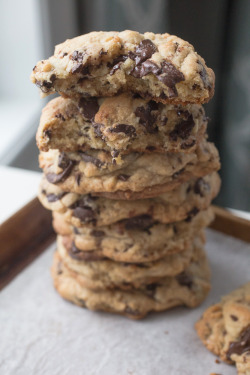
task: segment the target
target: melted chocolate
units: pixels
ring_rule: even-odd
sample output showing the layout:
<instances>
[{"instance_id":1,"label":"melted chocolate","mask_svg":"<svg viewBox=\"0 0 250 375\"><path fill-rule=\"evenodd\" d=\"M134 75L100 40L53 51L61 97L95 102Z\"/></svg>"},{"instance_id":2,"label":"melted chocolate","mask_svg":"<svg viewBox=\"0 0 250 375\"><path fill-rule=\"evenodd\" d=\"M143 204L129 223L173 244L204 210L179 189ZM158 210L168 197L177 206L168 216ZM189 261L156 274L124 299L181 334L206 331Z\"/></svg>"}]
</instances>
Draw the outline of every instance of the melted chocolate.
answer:
<instances>
[{"instance_id":1,"label":"melted chocolate","mask_svg":"<svg viewBox=\"0 0 250 375\"><path fill-rule=\"evenodd\" d=\"M86 119L93 121L95 116L99 109L99 105L97 101L98 100L94 98L86 99L82 97L79 101L78 103L78 107L80 111Z\"/></svg>"},{"instance_id":2,"label":"melted chocolate","mask_svg":"<svg viewBox=\"0 0 250 375\"><path fill-rule=\"evenodd\" d=\"M250 351L250 326L247 326L242 332L240 336L238 341L232 342L230 344L229 348L227 352L227 357L230 361L231 359L231 355L234 354L241 355L246 352L249 351Z\"/></svg>"},{"instance_id":3,"label":"melted chocolate","mask_svg":"<svg viewBox=\"0 0 250 375\"><path fill-rule=\"evenodd\" d=\"M114 127L110 128L110 132L113 133L123 133L129 136L129 137L133 137L136 136L136 130L134 126L125 124L118 124Z\"/></svg>"}]
</instances>

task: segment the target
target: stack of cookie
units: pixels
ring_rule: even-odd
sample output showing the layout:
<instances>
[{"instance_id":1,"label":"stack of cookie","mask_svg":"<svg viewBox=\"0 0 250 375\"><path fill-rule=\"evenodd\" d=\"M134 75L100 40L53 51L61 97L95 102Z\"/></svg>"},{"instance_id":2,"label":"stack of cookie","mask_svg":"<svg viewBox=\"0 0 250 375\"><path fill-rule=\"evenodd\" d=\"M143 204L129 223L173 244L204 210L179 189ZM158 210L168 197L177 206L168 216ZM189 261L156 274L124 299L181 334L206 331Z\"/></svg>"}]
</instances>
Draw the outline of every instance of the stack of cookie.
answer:
<instances>
[{"instance_id":1,"label":"stack of cookie","mask_svg":"<svg viewBox=\"0 0 250 375\"><path fill-rule=\"evenodd\" d=\"M126 31L122 32L95 32L72 39L56 47L54 56L37 64L32 72L32 80L40 89L44 96L57 92L62 96L52 100L44 109L37 135L37 141L40 151L40 165L44 172L39 193L40 200L45 207L53 211L53 224L58 236L52 274L56 289L65 298L90 309L120 313L132 318L141 318L151 311L161 311L178 305L197 306L205 297L209 289L209 269L204 251L204 229L212 220L211 200L217 195L221 180L216 172L220 166L218 153L214 145L206 140L207 119L201 103L207 102L213 95L214 75L190 44L174 36Z\"/></svg>"}]
</instances>

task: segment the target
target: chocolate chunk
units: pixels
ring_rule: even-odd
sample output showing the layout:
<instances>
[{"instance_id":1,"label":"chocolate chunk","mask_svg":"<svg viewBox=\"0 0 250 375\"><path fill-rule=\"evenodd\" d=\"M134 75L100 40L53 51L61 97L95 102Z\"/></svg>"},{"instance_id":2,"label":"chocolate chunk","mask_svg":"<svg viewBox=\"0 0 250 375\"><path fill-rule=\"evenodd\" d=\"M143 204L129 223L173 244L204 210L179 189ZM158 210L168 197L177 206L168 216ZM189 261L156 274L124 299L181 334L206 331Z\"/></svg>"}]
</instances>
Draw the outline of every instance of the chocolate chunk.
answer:
<instances>
[{"instance_id":1,"label":"chocolate chunk","mask_svg":"<svg viewBox=\"0 0 250 375\"><path fill-rule=\"evenodd\" d=\"M103 138L103 133L102 135L101 128L105 125L97 123L92 123L92 125L94 129L94 131L97 137Z\"/></svg>"},{"instance_id":2,"label":"chocolate chunk","mask_svg":"<svg viewBox=\"0 0 250 375\"><path fill-rule=\"evenodd\" d=\"M195 216L199 213L199 209L196 207L195 206L192 210L187 213L187 218L185 220L186 222L190 222L194 216Z\"/></svg>"},{"instance_id":3,"label":"chocolate chunk","mask_svg":"<svg viewBox=\"0 0 250 375\"><path fill-rule=\"evenodd\" d=\"M64 52L62 56L64 57L68 55L68 53Z\"/></svg>"},{"instance_id":4,"label":"chocolate chunk","mask_svg":"<svg viewBox=\"0 0 250 375\"><path fill-rule=\"evenodd\" d=\"M108 52L103 50L103 48L102 48L99 53L99 56L107 55Z\"/></svg>"},{"instance_id":5,"label":"chocolate chunk","mask_svg":"<svg viewBox=\"0 0 250 375\"><path fill-rule=\"evenodd\" d=\"M101 168L105 163L100 160L96 158L86 154L81 151L78 152L84 162L85 161L87 163L91 163L95 165L96 167Z\"/></svg>"},{"instance_id":6,"label":"chocolate chunk","mask_svg":"<svg viewBox=\"0 0 250 375\"><path fill-rule=\"evenodd\" d=\"M54 116L57 118L62 119L60 120L65 121L65 117L60 113L58 113Z\"/></svg>"},{"instance_id":7,"label":"chocolate chunk","mask_svg":"<svg viewBox=\"0 0 250 375\"><path fill-rule=\"evenodd\" d=\"M66 152L61 152L58 158L58 166L63 169L64 169L69 165L70 161L69 157L64 153Z\"/></svg>"},{"instance_id":8,"label":"chocolate chunk","mask_svg":"<svg viewBox=\"0 0 250 375\"><path fill-rule=\"evenodd\" d=\"M78 218L82 221L80 222L88 223L92 222L96 222L96 214L92 208L90 207L84 207L78 206L80 207L76 207L73 211L73 216Z\"/></svg>"},{"instance_id":9,"label":"chocolate chunk","mask_svg":"<svg viewBox=\"0 0 250 375\"><path fill-rule=\"evenodd\" d=\"M128 230L146 230L146 231L153 226L155 222L154 221L150 215L146 215L146 214L144 215L136 216L132 218L124 220L125 224L125 228Z\"/></svg>"},{"instance_id":10,"label":"chocolate chunk","mask_svg":"<svg viewBox=\"0 0 250 375\"><path fill-rule=\"evenodd\" d=\"M102 260L107 258L97 252L91 251L82 251L77 248L74 242L73 242L71 247L68 251L68 253L70 257L79 261L97 261Z\"/></svg>"},{"instance_id":11,"label":"chocolate chunk","mask_svg":"<svg viewBox=\"0 0 250 375\"><path fill-rule=\"evenodd\" d=\"M194 139L189 141L188 141L181 144L181 149L188 149L192 147L196 144L196 140Z\"/></svg>"},{"instance_id":12,"label":"chocolate chunk","mask_svg":"<svg viewBox=\"0 0 250 375\"><path fill-rule=\"evenodd\" d=\"M94 118L99 109L99 105L97 101L98 100L94 98L86 99L82 97L79 101L78 106L78 107L80 111L86 119L90 120L94 120Z\"/></svg>"},{"instance_id":13,"label":"chocolate chunk","mask_svg":"<svg viewBox=\"0 0 250 375\"><path fill-rule=\"evenodd\" d=\"M146 288L146 294L150 296L150 297L154 297L156 290L160 285L159 283L152 283L147 285L146 284L145 290Z\"/></svg>"},{"instance_id":14,"label":"chocolate chunk","mask_svg":"<svg viewBox=\"0 0 250 375\"><path fill-rule=\"evenodd\" d=\"M210 191L210 187L209 183L206 182L203 178L199 178L195 183L193 189L195 194L197 194L203 197Z\"/></svg>"},{"instance_id":15,"label":"chocolate chunk","mask_svg":"<svg viewBox=\"0 0 250 375\"><path fill-rule=\"evenodd\" d=\"M199 74L203 82L205 88L211 88L211 86L209 82L209 77L205 68L202 62L198 60L197 59L197 63L203 68L199 71Z\"/></svg>"},{"instance_id":16,"label":"chocolate chunk","mask_svg":"<svg viewBox=\"0 0 250 375\"><path fill-rule=\"evenodd\" d=\"M81 177L81 173L76 173L75 178L75 180L78 186L80 186Z\"/></svg>"},{"instance_id":17,"label":"chocolate chunk","mask_svg":"<svg viewBox=\"0 0 250 375\"><path fill-rule=\"evenodd\" d=\"M50 183L55 184L62 182L68 177L72 170L75 164L75 162L69 159L65 153L64 152L60 154L58 160L58 166L64 170L59 174L51 173L45 174L46 178Z\"/></svg>"},{"instance_id":18,"label":"chocolate chunk","mask_svg":"<svg viewBox=\"0 0 250 375\"><path fill-rule=\"evenodd\" d=\"M121 174L117 176L117 179L125 182L126 181L130 178L130 176L125 174Z\"/></svg>"},{"instance_id":19,"label":"chocolate chunk","mask_svg":"<svg viewBox=\"0 0 250 375\"><path fill-rule=\"evenodd\" d=\"M90 236L91 235L94 237L101 237L105 236L105 232L100 230L93 230L90 232Z\"/></svg>"},{"instance_id":20,"label":"chocolate chunk","mask_svg":"<svg viewBox=\"0 0 250 375\"><path fill-rule=\"evenodd\" d=\"M178 70L174 65L169 62L164 61L161 65L161 73L157 76L158 80L159 80L163 83L170 89L170 93L169 97L174 97L178 96L178 94L175 85L180 82L185 80L183 73Z\"/></svg>"},{"instance_id":21,"label":"chocolate chunk","mask_svg":"<svg viewBox=\"0 0 250 375\"><path fill-rule=\"evenodd\" d=\"M136 66L135 67L130 74L134 76L136 78L141 78L151 73L157 76L157 75L161 73L161 69L159 68L157 64L150 60L147 60L140 65Z\"/></svg>"},{"instance_id":22,"label":"chocolate chunk","mask_svg":"<svg viewBox=\"0 0 250 375\"><path fill-rule=\"evenodd\" d=\"M229 348L227 352L227 357L230 361L231 359L231 355L234 354L241 355L245 352L250 351L250 326L247 326L242 332L240 336L238 341L232 342L230 344Z\"/></svg>"},{"instance_id":23,"label":"chocolate chunk","mask_svg":"<svg viewBox=\"0 0 250 375\"><path fill-rule=\"evenodd\" d=\"M125 124L118 124L114 127L110 128L110 132L113 133L123 133L129 136L129 137L133 137L136 136L136 131L134 126Z\"/></svg>"},{"instance_id":24,"label":"chocolate chunk","mask_svg":"<svg viewBox=\"0 0 250 375\"><path fill-rule=\"evenodd\" d=\"M148 146L147 145L146 150L152 152L156 150L156 147L152 146Z\"/></svg>"},{"instance_id":25,"label":"chocolate chunk","mask_svg":"<svg viewBox=\"0 0 250 375\"><path fill-rule=\"evenodd\" d=\"M238 317L234 315L230 315L231 319L234 321L238 321Z\"/></svg>"},{"instance_id":26,"label":"chocolate chunk","mask_svg":"<svg viewBox=\"0 0 250 375\"><path fill-rule=\"evenodd\" d=\"M56 79L56 75L54 74L53 73L50 77L50 81L53 83Z\"/></svg>"},{"instance_id":27,"label":"chocolate chunk","mask_svg":"<svg viewBox=\"0 0 250 375\"><path fill-rule=\"evenodd\" d=\"M153 111L157 111L158 109L158 104L152 101L148 102L148 103L146 107L141 106L136 108L135 113L136 116L139 117L139 123L144 126L147 132L151 134L152 134L158 131L158 129L155 125L155 122L157 117L156 113L150 113Z\"/></svg>"},{"instance_id":28,"label":"chocolate chunk","mask_svg":"<svg viewBox=\"0 0 250 375\"><path fill-rule=\"evenodd\" d=\"M109 62L108 67L113 69L110 70L110 75L112 75L119 69L123 62L127 60L128 56L126 55L121 55L114 59L112 64L111 65Z\"/></svg>"},{"instance_id":29,"label":"chocolate chunk","mask_svg":"<svg viewBox=\"0 0 250 375\"><path fill-rule=\"evenodd\" d=\"M184 119L176 125L175 126L175 127L169 134L170 139L174 141L177 141L178 137L184 140L188 138L189 137L191 133L193 128L194 128L195 124L192 114L188 113L188 115L187 116L187 111L183 111L183 112L186 117L186 119Z\"/></svg>"},{"instance_id":30,"label":"chocolate chunk","mask_svg":"<svg viewBox=\"0 0 250 375\"><path fill-rule=\"evenodd\" d=\"M50 141L52 134L52 130L50 129L48 129L43 132L44 136L49 138Z\"/></svg>"},{"instance_id":31,"label":"chocolate chunk","mask_svg":"<svg viewBox=\"0 0 250 375\"><path fill-rule=\"evenodd\" d=\"M71 70L72 74L79 73L81 73L83 75L89 75L89 68L88 66L84 66L82 63L79 63L75 64Z\"/></svg>"},{"instance_id":32,"label":"chocolate chunk","mask_svg":"<svg viewBox=\"0 0 250 375\"><path fill-rule=\"evenodd\" d=\"M180 285L188 287L190 289L192 287L193 283L192 278L184 271L175 277L177 278L176 279Z\"/></svg>"},{"instance_id":33,"label":"chocolate chunk","mask_svg":"<svg viewBox=\"0 0 250 375\"><path fill-rule=\"evenodd\" d=\"M48 201L49 202L53 202L57 201L62 198L62 197L66 195L66 193L64 192L61 193L57 195L55 194L50 194L46 195L46 197Z\"/></svg>"},{"instance_id":34,"label":"chocolate chunk","mask_svg":"<svg viewBox=\"0 0 250 375\"><path fill-rule=\"evenodd\" d=\"M71 56L70 58L74 61L77 61L78 63L82 63L84 54L83 52L75 51L74 51Z\"/></svg>"},{"instance_id":35,"label":"chocolate chunk","mask_svg":"<svg viewBox=\"0 0 250 375\"><path fill-rule=\"evenodd\" d=\"M140 42L139 46L137 46L134 52L130 53L129 52L129 57L134 60L135 60L136 65L138 65L150 58L156 51L157 53L157 48L153 42L149 39L145 39Z\"/></svg>"}]
</instances>

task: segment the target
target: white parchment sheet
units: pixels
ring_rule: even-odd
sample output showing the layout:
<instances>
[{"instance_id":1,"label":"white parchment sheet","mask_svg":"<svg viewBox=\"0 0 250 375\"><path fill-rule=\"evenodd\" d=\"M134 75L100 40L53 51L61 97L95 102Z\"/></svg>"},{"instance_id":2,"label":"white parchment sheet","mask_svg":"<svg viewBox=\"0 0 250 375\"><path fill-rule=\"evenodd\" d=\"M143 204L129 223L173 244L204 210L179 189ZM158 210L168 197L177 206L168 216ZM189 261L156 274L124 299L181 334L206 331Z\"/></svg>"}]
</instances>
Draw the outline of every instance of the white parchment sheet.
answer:
<instances>
[{"instance_id":1,"label":"white parchment sheet","mask_svg":"<svg viewBox=\"0 0 250 375\"><path fill-rule=\"evenodd\" d=\"M215 302L223 295L249 280L250 258L250 245L213 231L208 230L207 252L212 266L212 289L206 301L197 309L178 308L159 314L153 314L141 321L132 321L122 316L93 312L80 308L61 299L53 289L49 271L55 244L34 262L3 290L0 297L0 375L7 375L99 375L209 375L213 373L225 375L236 375L236 369L232 366L214 363L216 358L203 347L193 327L195 322L206 307Z\"/></svg>"}]
</instances>

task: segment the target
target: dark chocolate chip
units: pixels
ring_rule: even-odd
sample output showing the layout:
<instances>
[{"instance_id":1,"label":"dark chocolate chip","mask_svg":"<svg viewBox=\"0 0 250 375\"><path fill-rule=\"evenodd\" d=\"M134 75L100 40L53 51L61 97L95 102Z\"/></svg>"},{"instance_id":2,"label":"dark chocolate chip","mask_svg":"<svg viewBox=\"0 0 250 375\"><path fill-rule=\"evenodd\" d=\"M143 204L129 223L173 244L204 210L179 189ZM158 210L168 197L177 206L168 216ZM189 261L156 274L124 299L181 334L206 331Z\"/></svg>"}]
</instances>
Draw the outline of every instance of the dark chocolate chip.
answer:
<instances>
[{"instance_id":1,"label":"dark chocolate chip","mask_svg":"<svg viewBox=\"0 0 250 375\"><path fill-rule=\"evenodd\" d=\"M92 156L88 155L81 151L78 152L84 162L85 161L87 163L91 163L95 165L96 167L101 168L105 163L98 159Z\"/></svg>"},{"instance_id":2,"label":"dark chocolate chip","mask_svg":"<svg viewBox=\"0 0 250 375\"><path fill-rule=\"evenodd\" d=\"M230 361L231 359L231 355L234 354L241 355L245 352L250 351L250 326L247 326L242 332L240 336L238 341L232 342L230 344L229 348L227 352L227 357Z\"/></svg>"},{"instance_id":3,"label":"dark chocolate chip","mask_svg":"<svg viewBox=\"0 0 250 375\"><path fill-rule=\"evenodd\" d=\"M125 182L126 181L130 178L130 176L125 174L121 174L117 176L117 179Z\"/></svg>"},{"instance_id":4,"label":"dark chocolate chip","mask_svg":"<svg viewBox=\"0 0 250 375\"><path fill-rule=\"evenodd\" d=\"M50 194L46 195L46 197L49 203L50 201L50 203L53 202L58 201L60 199L67 194L64 192L61 193L57 195L55 194Z\"/></svg>"},{"instance_id":5,"label":"dark chocolate chip","mask_svg":"<svg viewBox=\"0 0 250 375\"><path fill-rule=\"evenodd\" d=\"M196 140L194 138L193 140L187 141L182 143L181 145L181 149L188 149L192 147L196 144Z\"/></svg>"},{"instance_id":6,"label":"dark chocolate chip","mask_svg":"<svg viewBox=\"0 0 250 375\"><path fill-rule=\"evenodd\" d=\"M81 173L76 173L75 178L75 180L78 186L80 186L81 177Z\"/></svg>"},{"instance_id":7,"label":"dark chocolate chip","mask_svg":"<svg viewBox=\"0 0 250 375\"><path fill-rule=\"evenodd\" d=\"M179 177L179 175L183 173L185 170L185 168L183 168L173 174L172 177L174 179L178 177Z\"/></svg>"},{"instance_id":8,"label":"dark chocolate chip","mask_svg":"<svg viewBox=\"0 0 250 375\"><path fill-rule=\"evenodd\" d=\"M108 65L109 68L113 68L110 71L110 75L112 75L119 69L123 62L127 60L128 56L126 55L123 55L119 56L113 60L112 65L110 62Z\"/></svg>"},{"instance_id":9,"label":"dark chocolate chip","mask_svg":"<svg viewBox=\"0 0 250 375\"><path fill-rule=\"evenodd\" d=\"M156 290L160 285L159 283L152 283L147 285L146 284L145 291L146 289L146 294L150 296L150 297L154 297Z\"/></svg>"},{"instance_id":10,"label":"dark chocolate chip","mask_svg":"<svg viewBox=\"0 0 250 375\"><path fill-rule=\"evenodd\" d=\"M234 321L238 321L238 317L234 315L230 315L231 319Z\"/></svg>"},{"instance_id":11,"label":"dark chocolate chip","mask_svg":"<svg viewBox=\"0 0 250 375\"><path fill-rule=\"evenodd\" d=\"M72 74L79 73L81 73L83 75L89 75L89 68L88 66L84 66L82 63L79 63L75 64L71 70Z\"/></svg>"},{"instance_id":12,"label":"dark chocolate chip","mask_svg":"<svg viewBox=\"0 0 250 375\"><path fill-rule=\"evenodd\" d=\"M92 222L96 222L96 214L94 210L90 207L84 207L78 206L80 207L76 207L73 211L73 216L78 218L82 221L80 222L88 223Z\"/></svg>"},{"instance_id":13,"label":"dark chocolate chip","mask_svg":"<svg viewBox=\"0 0 250 375\"><path fill-rule=\"evenodd\" d=\"M99 53L99 56L106 55L107 55L108 52L103 50L103 48L102 48Z\"/></svg>"},{"instance_id":14,"label":"dark chocolate chip","mask_svg":"<svg viewBox=\"0 0 250 375\"><path fill-rule=\"evenodd\" d=\"M156 150L156 147L152 146L148 146L147 145L146 150L152 152Z\"/></svg>"},{"instance_id":15,"label":"dark chocolate chip","mask_svg":"<svg viewBox=\"0 0 250 375\"><path fill-rule=\"evenodd\" d=\"M99 109L99 105L96 98L85 99L83 97L79 100L78 107L80 111L86 119L90 120L94 120L94 118Z\"/></svg>"},{"instance_id":16,"label":"dark chocolate chip","mask_svg":"<svg viewBox=\"0 0 250 375\"><path fill-rule=\"evenodd\" d=\"M44 136L49 138L50 139L51 139L52 131L51 129L48 129L43 132Z\"/></svg>"},{"instance_id":17,"label":"dark chocolate chip","mask_svg":"<svg viewBox=\"0 0 250 375\"><path fill-rule=\"evenodd\" d=\"M64 57L68 55L68 53L64 52L62 56Z\"/></svg>"},{"instance_id":18,"label":"dark chocolate chip","mask_svg":"<svg viewBox=\"0 0 250 375\"><path fill-rule=\"evenodd\" d=\"M177 278L176 279L180 285L188 287L190 289L192 287L193 283L192 278L184 271L175 277Z\"/></svg>"},{"instance_id":19,"label":"dark chocolate chip","mask_svg":"<svg viewBox=\"0 0 250 375\"><path fill-rule=\"evenodd\" d=\"M155 122L157 117L156 113L150 113L153 111L157 111L158 109L158 104L152 101L149 101L146 107L141 106L136 108L135 113L136 116L139 117L139 123L144 126L147 132L152 134L158 131L158 129L155 125Z\"/></svg>"},{"instance_id":20,"label":"dark chocolate chip","mask_svg":"<svg viewBox=\"0 0 250 375\"><path fill-rule=\"evenodd\" d=\"M199 209L196 207L195 206L192 210L187 213L187 218L185 220L186 222L190 222L194 216L195 216L199 213Z\"/></svg>"},{"instance_id":21,"label":"dark chocolate chip","mask_svg":"<svg viewBox=\"0 0 250 375\"><path fill-rule=\"evenodd\" d=\"M157 48L153 42L149 39L145 39L140 42L139 46L137 46L134 52L130 53L129 52L129 57L135 61L136 65L138 65L150 58L156 51L157 53Z\"/></svg>"},{"instance_id":22,"label":"dark chocolate chip","mask_svg":"<svg viewBox=\"0 0 250 375\"><path fill-rule=\"evenodd\" d=\"M210 187L209 183L208 183L202 178L198 178L194 185L194 193L200 195L202 197L203 197L210 191Z\"/></svg>"},{"instance_id":23,"label":"dark chocolate chip","mask_svg":"<svg viewBox=\"0 0 250 375\"><path fill-rule=\"evenodd\" d=\"M100 230L92 230L90 233L91 236L96 237L103 237L105 236L105 232Z\"/></svg>"},{"instance_id":24,"label":"dark chocolate chip","mask_svg":"<svg viewBox=\"0 0 250 375\"><path fill-rule=\"evenodd\" d=\"M55 184L62 182L68 177L75 164L75 162L71 160L67 157L65 153L61 153L59 156L58 161L58 166L64 170L59 174L51 173L45 174L46 178L50 183Z\"/></svg>"},{"instance_id":25,"label":"dark chocolate chip","mask_svg":"<svg viewBox=\"0 0 250 375\"><path fill-rule=\"evenodd\" d=\"M185 80L183 73L178 70L174 65L169 62L164 61L161 65L161 74L157 75L158 80L159 80L163 83L170 89L170 93L169 97L174 97L178 96L178 94L175 85L180 82Z\"/></svg>"},{"instance_id":26,"label":"dark chocolate chip","mask_svg":"<svg viewBox=\"0 0 250 375\"><path fill-rule=\"evenodd\" d=\"M195 124L192 114L188 114L187 118L186 119L182 119L182 121L178 123L175 127L169 134L170 139L174 141L177 141L178 137L184 140L188 138L189 137L191 133L193 128L194 128Z\"/></svg>"},{"instance_id":27,"label":"dark chocolate chip","mask_svg":"<svg viewBox=\"0 0 250 375\"><path fill-rule=\"evenodd\" d=\"M53 73L50 77L50 81L53 83L56 79L56 75L54 74Z\"/></svg>"},{"instance_id":28,"label":"dark chocolate chip","mask_svg":"<svg viewBox=\"0 0 250 375\"><path fill-rule=\"evenodd\" d=\"M58 113L54 116L57 118L62 119L60 120L65 121L65 117L60 113Z\"/></svg>"},{"instance_id":29,"label":"dark chocolate chip","mask_svg":"<svg viewBox=\"0 0 250 375\"><path fill-rule=\"evenodd\" d=\"M144 214L146 215L135 216L135 217L124 220L125 224L125 228L128 230L146 230L146 231L150 228L155 224L155 222L150 215L148 215Z\"/></svg>"},{"instance_id":30,"label":"dark chocolate chip","mask_svg":"<svg viewBox=\"0 0 250 375\"><path fill-rule=\"evenodd\" d=\"M75 51L74 51L71 56L70 58L74 61L77 61L78 63L82 63L84 54L83 52Z\"/></svg>"},{"instance_id":31,"label":"dark chocolate chip","mask_svg":"<svg viewBox=\"0 0 250 375\"><path fill-rule=\"evenodd\" d=\"M126 124L118 124L114 127L110 128L110 132L113 133L123 133L129 136L129 137L133 137L136 136L136 131L134 126Z\"/></svg>"},{"instance_id":32,"label":"dark chocolate chip","mask_svg":"<svg viewBox=\"0 0 250 375\"><path fill-rule=\"evenodd\" d=\"M198 60L197 62L202 68L200 72L199 70L199 74L203 82L205 88L211 88L211 86L209 82L209 77L205 68L202 62Z\"/></svg>"},{"instance_id":33,"label":"dark chocolate chip","mask_svg":"<svg viewBox=\"0 0 250 375\"><path fill-rule=\"evenodd\" d=\"M94 131L97 137L103 138L103 133L102 135L101 128L105 125L97 123L92 123L92 125L94 129Z\"/></svg>"},{"instance_id":34,"label":"dark chocolate chip","mask_svg":"<svg viewBox=\"0 0 250 375\"><path fill-rule=\"evenodd\" d=\"M74 242L73 242L71 247L68 251L68 253L70 256L70 257L79 261L97 261L102 260L107 258L102 255L93 251L82 251L77 248Z\"/></svg>"}]
</instances>

